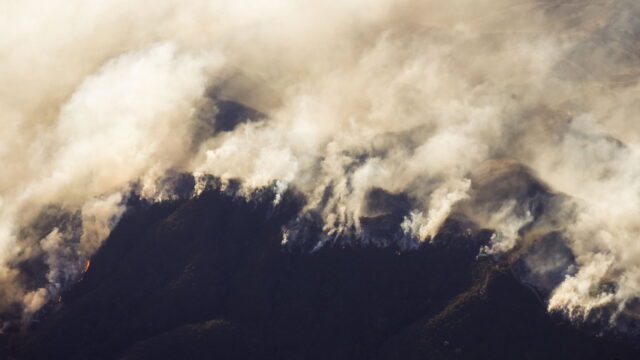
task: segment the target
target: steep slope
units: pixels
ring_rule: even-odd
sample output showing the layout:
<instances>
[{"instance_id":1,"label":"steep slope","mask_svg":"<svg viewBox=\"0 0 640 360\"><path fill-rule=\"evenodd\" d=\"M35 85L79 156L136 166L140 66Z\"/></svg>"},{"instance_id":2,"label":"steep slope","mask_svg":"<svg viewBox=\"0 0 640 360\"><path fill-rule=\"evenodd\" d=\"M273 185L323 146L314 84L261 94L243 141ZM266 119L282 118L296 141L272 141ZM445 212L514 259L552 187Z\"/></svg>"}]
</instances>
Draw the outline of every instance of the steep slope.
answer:
<instances>
[{"instance_id":1,"label":"steep slope","mask_svg":"<svg viewBox=\"0 0 640 360\"><path fill-rule=\"evenodd\" d=\"M640 354L631 345L593 336L547 314L535 293L515 279L505 267L487 258L477 259L478 249L489 239L490 231L479 231L470 235L455 221L450 220L432 243L404 253L392 248L330 246L311 253L282 249L280 228L299 211L303 200L290 192L277 207L273 203L274 194L268 191L249 202L219 190L209 190L194 199L152 204L131 198L128 211L94 259L82 280L64 294L60 303L50 305L28 331L12 339L12 351L16 359L140 359L179 358L280 359L497 358L501 359L528 358L633 359Z\"/></svg>"}]
</instances>

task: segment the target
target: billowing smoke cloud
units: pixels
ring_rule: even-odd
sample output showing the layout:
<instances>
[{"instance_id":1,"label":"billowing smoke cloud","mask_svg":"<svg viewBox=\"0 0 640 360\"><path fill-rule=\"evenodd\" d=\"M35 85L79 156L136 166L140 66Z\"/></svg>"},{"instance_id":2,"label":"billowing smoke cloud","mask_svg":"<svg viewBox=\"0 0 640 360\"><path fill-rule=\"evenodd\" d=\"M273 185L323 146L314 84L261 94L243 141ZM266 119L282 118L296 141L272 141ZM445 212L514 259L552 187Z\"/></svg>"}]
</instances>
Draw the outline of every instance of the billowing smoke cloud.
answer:
<instances>
[{"instance_id":1,"label":"billowing smoke cloud","mask_svg":"<svg viewBox=\"0 0 640 360\"><path fill-rule=\"evenodd\" d=\"M396 240L403 247L433 238L447 218L455 214L496 232L482 254L520 260L528 270L527 279L548 292L549 307L578 320L601 314L612 321L634 312L640 296L639 246L635 238L640 229L640 122L636 121L639 67L638 48L640 7L633 0L593 1L476 0L436 1L351 0L328 3L297 1L158 1L151 4L117 1L19 1L0 5L7 18L0 25L0 117L0 157L4 170L0 182L0 310L19 304L28 317L75 279L124 211L124 200L135 183L141 195L159 201L167 196L161 184L168 173L191 172L197 177L213 174L224 182L239 178L245 197L257 188L274 187L279 194L292 187L307 196L307 205L296 221L283 231L283 242L297 242L307 221L319 221L324 233L317 246L347 238L372 241L362 221L402 209ZM203 126L216 112L217 99L239 101L267 115L223 131L203 133ZM25 279L20 268L37 257L47 265L37 286Z\"/></svg>"}]
</instances>

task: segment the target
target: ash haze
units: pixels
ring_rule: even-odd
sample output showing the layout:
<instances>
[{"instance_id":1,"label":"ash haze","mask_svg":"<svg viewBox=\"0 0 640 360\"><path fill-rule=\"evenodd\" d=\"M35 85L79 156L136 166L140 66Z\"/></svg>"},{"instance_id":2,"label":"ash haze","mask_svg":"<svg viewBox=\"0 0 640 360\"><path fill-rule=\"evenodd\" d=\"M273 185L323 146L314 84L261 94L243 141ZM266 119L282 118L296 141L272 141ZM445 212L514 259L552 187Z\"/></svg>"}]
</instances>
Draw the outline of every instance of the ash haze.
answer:
<instances>
[{"instance_id":1,"label":"ash haze","mask_svg":"<svg viewBox=\"0 0 640 360\"><path fill-rule=\"evenodd\" d=\"M455 214L496 232L481 255L502 258L523 257L532 274L559 273L559 283L533 283L548 290L548 308L578 321L598 316L615 325L621 317L635 314L640 300L640 167L639 74L640 5L634 0L589 1L525 0L438 0L256 1L15 1L0 1L0 163L0 310L19 305L25 320L80 276L86 260L95 252L122 214L126 197L136 186L142 196L161 202L167 196L157 184L171 172L184 172L242 181L241 196L250 197L253 190L273 186L280 192L293 188L308 198L300 223L311 213L321 219L325 235L318 246L348 236L367 242L360 220L373 212L365 203L371 188L408 196L412 207L401 226L406 245L433 238L447 217ZM202 139L203 108L215 113L214 96L248 105L267 116ZM34 287L27 282L19 264L34 258L44 259L47 286ZM570 260L533 254L539 241L552 235L570 251ZM283 230L283 242L296 242L298 223ZM539 186L540 192L508 190L516 178L524 187Z\"/></svg>"}]
</instances>

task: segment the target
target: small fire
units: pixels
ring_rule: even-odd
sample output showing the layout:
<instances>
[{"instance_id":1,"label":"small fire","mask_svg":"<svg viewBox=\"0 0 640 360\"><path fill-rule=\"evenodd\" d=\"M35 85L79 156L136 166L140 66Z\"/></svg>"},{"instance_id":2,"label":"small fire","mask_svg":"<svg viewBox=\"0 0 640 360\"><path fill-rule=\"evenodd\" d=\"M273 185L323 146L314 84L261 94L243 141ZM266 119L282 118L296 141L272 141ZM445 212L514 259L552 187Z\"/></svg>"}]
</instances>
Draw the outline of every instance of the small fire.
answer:
<instances>
[{"instance_id":1,"label":"small fire","mask_svg":"<svg viewBox=\"0 0 640 360\"><path fill-rule=\"evenodd\" d=\"M86 273L90 267L91 263L91 262L88 258L85 263L85 266L82 272L82 273Z\"/></svg>"}]
</instances>

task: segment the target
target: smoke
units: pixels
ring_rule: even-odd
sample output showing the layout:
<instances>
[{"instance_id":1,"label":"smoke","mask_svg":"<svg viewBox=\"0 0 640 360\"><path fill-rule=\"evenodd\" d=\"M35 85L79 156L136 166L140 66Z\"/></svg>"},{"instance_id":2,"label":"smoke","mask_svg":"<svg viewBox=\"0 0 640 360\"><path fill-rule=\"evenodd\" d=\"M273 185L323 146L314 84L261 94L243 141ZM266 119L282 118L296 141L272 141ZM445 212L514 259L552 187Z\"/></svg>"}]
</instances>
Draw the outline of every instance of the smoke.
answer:
<instances>
[{"instance_id":1,"label":"smoke","mask_svg":"<svg viewBox=\"0 0 640 360\"><path fill-rule=\"evenodd\" d=\"M324 3L300 1L157 1L152 5L117 0L95 1L3 2L0 47L0 117L0 157L4 170L0 182L0 310L19 303L26 314L32 314L78 277L84 263L99 247L124 210L124 198L134 187L147 199L165 200L164 178L176 172L190 172L200 179L212 174L225 183L239 178L244 197L263 187L273 187L279 195L293 187L308 198L300 217L285 229L283 242L294 243L308 221L318 221L324 234L318 245L353 238L365 241L373 236L362 221L395 212L401 213L396 234L386 244L433 239L446 219L455 214L496 232L483 254L511 259L523 257L534 284L548 291L549 308L580 320L601 314L611 321L636 310L640 293L638 229L640 206L640 124L637 117L639 15L640 7L631 0L562 2L553 0L362 1L356 0ZM247 104L267 116L208 132L219 99ZM573 256L550 263L536 253L551 233ZM46 264L41 281L26 281L21 265L38 257ZM404 205L373 208L369 199L374 189L382 189L387 201L401 195L409 199Z\"/></svg>"}]
</instances>

